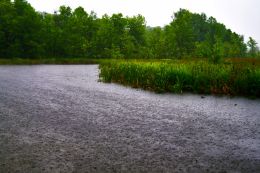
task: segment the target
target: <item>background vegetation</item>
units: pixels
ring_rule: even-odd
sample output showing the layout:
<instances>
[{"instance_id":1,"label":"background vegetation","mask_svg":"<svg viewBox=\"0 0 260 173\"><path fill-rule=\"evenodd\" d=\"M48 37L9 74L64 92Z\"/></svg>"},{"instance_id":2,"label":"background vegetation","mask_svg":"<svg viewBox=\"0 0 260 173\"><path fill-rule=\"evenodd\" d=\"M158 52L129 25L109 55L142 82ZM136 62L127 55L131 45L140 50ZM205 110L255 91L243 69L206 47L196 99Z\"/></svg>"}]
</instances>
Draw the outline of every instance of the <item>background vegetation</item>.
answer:
<instances>
[{"instance_id":1,"label":"background vegetation","mask_svg":"<svg viewBox=\"0 0 260 173\"><path fill-rule=\"evenodd\" d=\"M242 36L226 28L224 24L217 22L215 18L181 9L173 15L172 20L169 24L163 27L152 27L146 26L145 18L140 15L129 17L121 14L105 15L100 18L93 12L88 13L81 6L73 10L69 7L62 6L53 14L38 12L25 0L0 0L0 64L77 64L102 63L100 76L103 81L109 82L113 81L136 87L140 87L160 92L190 92L255 96L260 97L260 77L259 62L256 58L260 56L256 41L251 36L246 44ZM121 61L115 62L110 59L139 59L139 61Z\"/></svg>"},{"instance_id":2,"label":"background vegetation","mask_svg":"<svg viewBox=\"0 0 260 173\"><path fill-rule=\"evenodd\" d=\"M244 37L227 29L224 24L218 23L214 17L208 17L204 14L191 13L190 11L183 9L174 14L172 22L164 27L148 27L143 16L139 15L131 17L126 17L119 13L111 16L105 15L99 19L94 12L88 13L81 6L73 10L69 7L61 6L59 10L53 14L41 12L36 12L32 6L24 0L0 0L0 58L68 58L72 57L93 58L159 58L188 58L192 57L207 58L213 62L220 62L225 57L259 57L259 52L257 44L253 38L250 38L248 44L244 43Z\"/></svg>"}]
</instances>

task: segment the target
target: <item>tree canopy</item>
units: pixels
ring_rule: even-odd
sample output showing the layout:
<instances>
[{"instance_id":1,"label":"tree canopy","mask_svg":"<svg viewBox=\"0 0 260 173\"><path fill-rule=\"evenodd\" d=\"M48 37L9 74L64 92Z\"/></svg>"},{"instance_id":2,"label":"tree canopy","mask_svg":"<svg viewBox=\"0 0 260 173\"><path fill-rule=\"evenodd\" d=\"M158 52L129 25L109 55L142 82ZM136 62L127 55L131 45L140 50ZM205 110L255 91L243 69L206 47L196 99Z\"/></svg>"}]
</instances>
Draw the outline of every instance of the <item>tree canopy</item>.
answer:
<instances>
[{"instance_id":1,"label":"tree canopy","mask_svg":"<svg viewBox=\"0 0 260 173\"><path fill-rule=\"evenodd\" d=\"M119 13L111 16L105 15L100 18L93 12L88 13L81 6L73 10L69 7L61 6L58 11L51 14L36 11L26 0L0 0L0 58L15 58L66 57L105 58L185 58L189 57L208 58L217 61L222 57L244 57L248 56L253 57L259 55L259 50L254 39L251 37L246 45L242 36L226 28L224 24L218 23L215 18L206 16L206 14L202 14L192 13L188 10L182 9L175 13L170 23L164 27L148 27L144 17L140 15L129 17Z\"/></svg>"}]
</instances>

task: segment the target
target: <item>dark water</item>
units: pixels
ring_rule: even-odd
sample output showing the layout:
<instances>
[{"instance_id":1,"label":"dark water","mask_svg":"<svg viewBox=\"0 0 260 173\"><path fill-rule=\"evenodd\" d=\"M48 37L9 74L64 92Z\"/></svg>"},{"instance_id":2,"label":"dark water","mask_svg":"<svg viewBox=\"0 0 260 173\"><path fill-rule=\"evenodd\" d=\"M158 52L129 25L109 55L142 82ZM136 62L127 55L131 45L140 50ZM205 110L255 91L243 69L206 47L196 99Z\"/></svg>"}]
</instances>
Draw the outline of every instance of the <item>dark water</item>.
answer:
<instances>
[{"instance_id":1,"label":"dark water","mask_svg":"<svg viewBox=\"0 0 260 173\"><path fill-rule=\"evenodd\" d=\"M75 66L0 66L0 172L233 172L260 172L260 100L251 100L243 98L236 98L204 96L187 94L183 95L163 94L155 94L145 91L128 88L114 84L105 84L98 81L98 67L94 65L77 65Z\"/></svg>"}]
</instances>

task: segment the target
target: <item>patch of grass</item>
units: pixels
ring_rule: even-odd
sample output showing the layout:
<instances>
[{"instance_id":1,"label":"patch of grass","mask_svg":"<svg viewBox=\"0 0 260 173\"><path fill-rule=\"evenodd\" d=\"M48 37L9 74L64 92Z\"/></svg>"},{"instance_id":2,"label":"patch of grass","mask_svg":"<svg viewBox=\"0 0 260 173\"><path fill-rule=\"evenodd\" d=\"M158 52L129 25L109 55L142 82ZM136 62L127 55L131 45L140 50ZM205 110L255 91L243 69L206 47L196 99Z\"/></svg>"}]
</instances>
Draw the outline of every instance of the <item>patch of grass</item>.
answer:
<instances>
[{"instance_id":1,"label":"patch of grass","mask_svg":"<svg viewBox=\"0 0 260 173\"><path fill-rule=\"evenodd\" d=\"M228 95L240 95L256 97L260 97L260 70L259 66L250 64L232 63L212 64L205 61L193 61L189 62L181 61L155 61L151 62L143 61L113 61L109 62L101 63L100 68L100 79L105 82L115 82L134 87L141 88L158 92L171 92L175 93L190 92L207 94Z\"/></svg>"}]
</instances>

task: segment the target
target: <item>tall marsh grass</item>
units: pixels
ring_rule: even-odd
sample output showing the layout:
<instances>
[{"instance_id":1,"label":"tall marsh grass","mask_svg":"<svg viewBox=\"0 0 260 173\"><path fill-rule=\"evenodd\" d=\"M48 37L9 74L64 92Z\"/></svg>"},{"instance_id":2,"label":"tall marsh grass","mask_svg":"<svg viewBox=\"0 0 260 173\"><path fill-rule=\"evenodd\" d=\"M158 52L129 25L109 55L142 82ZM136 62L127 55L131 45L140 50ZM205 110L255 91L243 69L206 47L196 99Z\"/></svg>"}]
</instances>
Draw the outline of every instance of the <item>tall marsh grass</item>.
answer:
<instances>
[{"instance_id":1,"label":"tall marsh grass","mask_svg":"<svg viewBox=\"0 0 260 173\"><path fill-rule=\"evenodd\" d=\"M238 64L211 64L205 61L193 62L145 62L132 62L134 61L126 62L113 62L100 63L100 79L105 82L114 82L119 83L137 88L141 88L159 92L175 92L173 93L191 92L208 94L241 95L257 97L260 97L260 70L259 66Z\"/></svg>"}]
</instances>

